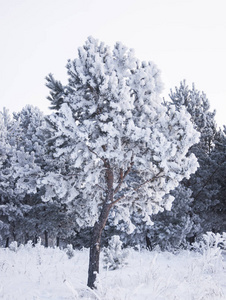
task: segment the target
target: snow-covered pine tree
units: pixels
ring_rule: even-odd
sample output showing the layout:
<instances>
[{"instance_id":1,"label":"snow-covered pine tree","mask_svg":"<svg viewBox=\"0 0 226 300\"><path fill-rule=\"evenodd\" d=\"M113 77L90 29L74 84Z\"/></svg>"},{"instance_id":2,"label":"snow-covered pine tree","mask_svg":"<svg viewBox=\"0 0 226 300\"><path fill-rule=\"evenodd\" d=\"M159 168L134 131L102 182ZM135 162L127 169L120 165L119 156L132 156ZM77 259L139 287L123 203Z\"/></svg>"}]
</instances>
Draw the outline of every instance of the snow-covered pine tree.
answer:
<instances>
[{"instance_id":1,"label":"snow-covered pine tree","mask_svg":"<svg viewBox=\"0 0 226 300\"><path fill-rule=\"evenodd\" d=\"M41 111L38 108L28 105L18 113L14 113L13 119L15 124L14 129L10 134L11 144L15 146L16 150L16 153L20 152L22 157L26 156L33 157L33 164L30 175L27 177L25 172L23 175L24 169L16 160L12 167L15 175L14 178L17 189L20 189L21 195L20 202L22 213L20 220L17 220L17 231L21 231L26 236L25 240L34 239L41 236L46 246L48 245L48 239L62 239L72 235L74 227L73 222L65 206L55 202L51 203L43 203L41 197L48 187L43 186L41 190L37 186L37 178L44 175L45 173L54 170L56 173L55 165L52 160L51 152L45 143L46 133L43 129L45 122L45 118ZM30 185L32 189L30 191Z\"/></svg>"},{"instance_id":2,"label":"snow-covered pine tree","mask_svg":"<svg viewBox=\"0 0 226 300\"><path fill-rule=\"evenodd\" d=\"M103 251L103 261L105 265L105 268L112 270L114 270L123 267L126 263L126 259L128 256L128 250L122 248L123 244L121 241L119 236L117 235L113 235L115 236L112 236L108 243L108 247L104 248Z\"/></svg>"},{"instance_id":3,"label":"snow-covered pine tree","mask_svg":"<svg viewBox=\"0 0 226 300\"><path fill-rule=\"evenodd\" d=\"M226 221L225 217L226 211L226 129L225 125L223 130L219 129L215 137L214 144L216 145L211 153L211 158L212 162L214 162L213 166L214 174L210 173L211 177L207 177L206 182L206 186L211 188L215 191L214 196L214 200L215 205L211 207L211 220L212 226L211 231L221 233L226 232Z\"/></svg>"},{"instance_id":4,"label":"snow-covered pine tree","mask_svg":"<svg viewBox=\"0 0 226 300\"><path fill-rule=\"evenodd\" d=\"M9 213L7 205L5 205L4 197L5 195L5 190L8 189L7 174L8 156L10 152L11 154L11 148L7 138L9 123L10 125L10 116L7 110L4 108L2 112L0 112L0 239L1 245L6 240L5 244L7 247L9 242L10 226L8 218Z\"/></svg>"},{"instance_id":5,"label":"snow-covered pine tree","mask_svg":"<svg viewBox=\"0 0 226 300\"><path fill-rule=\"evenodd\" d=\"M76 217L81 226L86 226L88 222L94 226L90 246L90 257L88 277L88 286L93 288L99 268L99 258L101 243L101 234L108 218L110 210L116 205L118 210L118 219L123 218L129 223L129 216L134 211L138 212L145 221L150 221L149 216L165 208L170 209L173 197L163 197L178 185L179 181L185 177L189 178L190 174L197 169L197 160L193 154L187 155L189 147L198 142L199 135L194 129L186 109L177 110L174 105L163 104L160 95L162 84L158 68L151 62L139 62L134 56L133 50L129 50L120 43L116 43L112 51L108 47L89 36L84 46L78 49L78 58L68 62L67 66L69 78L68 84L61 91L61 98L54 88L54 80L47 85L51 88L52 105L57 108L57 112L49 116L48 123L52 131L51 143L55 153L55 159L60 162L65 157L70 158L70 163L66 166L68 170L68 176L61 176L60 169L58 174L49 173L46 177L40 180L40 184L49 182L49 190L43 200L60 199L64 202L71 201L76 207L77 213Z\"/></svg>"},{"instance_id":6,"label":"snow-covered pine tree","mask_svg":"<svg viewBox=\"0 0 226 300\"><path fill-rule=\"evenodd\" d=\"M200 153L201 149L207 153L210 153L214 146L214 138L217 131L217 127L216 123L215 118L216 111L210 112L210 106L209 101L204 92L200 92L195 88L195 84L193 83L191 88L187 85L185 80L180 83L180 88L175 87L175 91L171 90L170 95L169 95L172 102L179 108L183 105L191 115L191 119L197 131L201 132L200 140L199 144L197 144L192 148L198 147Z\"/></svg>"},{"instance_id":7,"label":"snow-covered pine tree","mask_svg":"<svg viewBox=\"0 0 226 300\"><path fill-rule=\"evenodd\" d=\"M218 163L212 154L212 153L215 148L215 139L217 132L217 126L215 120L215 111L211 113L209 102L206 96L203 92L201 93L195 88L194 83L191 89L188 86L184 80L180 85L180 87L175 89L175 92L171 91L170 97L173 103L178 107L185 106L191 115L191 119L195 127L200 133L200 142L192 147L191 147L190 152L195 154L198 159L199 167L196 173L192 175L188 181L183 181L186 187L190 188L193 192L192 196L194 200L192 204L192 209L193 213L198 215L201 223L200 232L196 233L201 235L207 231L213 231L214 208L218 202L216 195L219 188L215 179L219 167Z\"/></svg>"},{"instance_id":8,"label":"snow-covered pine tree","mask_svg":"<svg viewBox=\"0 0 226 300\"><path fill-rule=\"evenodd\" d=\"M6 157L5 162L1 169L1 181L0 185L1 191L1 212L7 220L10 228L9 237L15 239L19 242L24 242L26 238L24 237L32 233L34 227L29 215L30 209L37 204L38 195L36 183L37 175L41 173L41 166L43 162L43 155L44 151L43 144L43 139L39 133L39 129L44 121L44 117L38 108L27 106L20 112L13 115L12 121L7 123L6 139L9 148L5 149ZM4 117L4 121L8 118Z\"/></svg>"}]
</instances>

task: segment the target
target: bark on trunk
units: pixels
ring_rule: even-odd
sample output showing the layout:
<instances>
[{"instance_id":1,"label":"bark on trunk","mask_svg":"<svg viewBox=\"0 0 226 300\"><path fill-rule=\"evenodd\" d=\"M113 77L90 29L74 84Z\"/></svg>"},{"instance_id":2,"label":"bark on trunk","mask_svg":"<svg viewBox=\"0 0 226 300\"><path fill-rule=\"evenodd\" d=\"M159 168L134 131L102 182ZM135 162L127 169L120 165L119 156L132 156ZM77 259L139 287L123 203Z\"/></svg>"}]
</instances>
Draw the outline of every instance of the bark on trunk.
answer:
<instances>
[{"instance_id":1,"label":"bark on trunk","mask_svg":"<svg viewBox=\"0 0 226 300\"><path fill-rule=\"evenodd\" d=\"M92 289L95 288L95 283L97 276L99 272L99 264L101 244L101 235L104 228L109 215L109 213L113 205L113 194L114 196L113 183L114 179L113 176L113 172L108 161L105 161L105 165L106 169L105 177L107 185L107 192L105 200L103 203L102 209L98 220L94 225L93 231L91 239L90 250L89 264L88 277L88 281L87 285Z\"/></svg>"},{"instance_id":2,"label":"bark on trunk","mask_svg":"<svg viewBox=\"0 0 226 300\"><path fill-rule=\"evenodd\" d=\"M95 283L97 276L99 272L99 264L101 245L101 235L107 221L110 210L112 206L113 205L109 204L103 207L101 214L98 221L96 222L94 226L91 240L90 251L89 264L88 277L88 281L87 285L92 289L95 288Z\"/></svg>"},{"instance_id":3,"label":"bark on trunk","mask_svg":"<svg viewBox=\"0 0 226 300\"><path fill-rule=\"evenodd\" d=\"M48 248L48 233L45 229L44 233L45 241L45 247Z\"/></svg>"},{"instance_id":4,"label":"bark on trunk","mask_svg":"<svg viewBox=\"0 0 226 300\"><path fill-rule=\"evenodd\" d=\"M29 236L27 232L25 235L25 246L27 244L29 240Z\"/></svg>"},{"instance_id":5,"label":"bark on trunk","mask_svg":"<svg viewBox=\"0 0 226 300\"><path fill-rule=\"evenodd\" d=\"M6 240L5 248L8 248L9 246L9 237L7 237Z\"/></svg>"},{"instance_id":6,"label":"bark on trunk","mask_svg":"<svg viewBox=\"0 0 226 300\"><path fill-rule=\"evenodd\" d=\"M59 247L60 242L60 238L58 237L57 236L56 242L56 246Z\"/></svg>"},{"instance_id":7,"label":"bark on trunk","mask_svg":"<svg viewBox=\"0 0 226 300\"><path fill-rule=\"evenodd\" d=\"M34 247L38 242L38 238L35 234L35 237L33 239L33 243L32 243Z\"/></svg>"}]
</instances>

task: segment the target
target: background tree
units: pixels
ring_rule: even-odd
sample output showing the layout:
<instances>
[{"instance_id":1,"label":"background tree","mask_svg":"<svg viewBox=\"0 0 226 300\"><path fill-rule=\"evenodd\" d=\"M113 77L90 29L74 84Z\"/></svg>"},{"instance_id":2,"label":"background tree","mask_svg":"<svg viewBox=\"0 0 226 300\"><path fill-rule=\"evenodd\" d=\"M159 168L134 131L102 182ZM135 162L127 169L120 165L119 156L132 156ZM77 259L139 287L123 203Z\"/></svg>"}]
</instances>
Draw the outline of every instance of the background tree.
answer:
<instances>
[{"instance_id":1,"label":"background tree","mask_svg":"<svg viewBox=\"0 0 226 300\"><path fill-rule=\"evenodd\" d=\"M192 190L192 196L194 200L192 203L192 213L199 216L200 224L199 231L197 231L195 235L200 235L208 231L220 231L220 227L216 223L217 216L216 213L217 207L219 203L219 192L220 188L219 181L219 171L223 169L224 159L220 158L220 153L223 148L218 146L223 143L222 142L223 135L217 131L217 126L215 120L215 111L211 113L209 102L205 94L196 90L194 84L191 89L187 86L185 81L181 83L179 88L175 88L175 92L171 91L170 98L177 107L185 106L188 111L191 115L191 119L195 126L196 130L200 132L200 142L192 147L191 147L190 152L194 153L198 159L199 167L196 173L192 175L189 180L184 180L183 184ZM222 140L218 145L218 139Z\"/></svg>"},{"instance_id":2,"label":"background tree","mask_svg":"<svg viewBox=\"0 0 226 300\"><path fill-rule=\"evenodd\" d=\"M61 162L68 162L59 169L57 174L50 172L40 181L40 185L49 183L49 187L43 199L47 201L53 199L72 203L76 208L76 219L80 226L93 225L93 229L90 247L90 254L88 286L94 289L96 276L99 271L99 260L101 236L110 212L115 205L119 214L115 217L119 220L123 218L129 221L131 212L137 212L146 222L150 220L149 216L165 208L170 209L173 197L166 195L185 177L189 178L191 172L195 171L197 167L197 161L193 154L187 155L188 150L194 143L198 142L198 133L194 130L188 114L185 109L176 110L174 105L162 103L159 95L162 89L162 84L159 71L153 63L140 63L134 56L133 51L128 49L119 43L115 45L112 51L105 45L90 37L82 48L78 48L78 58L68 62L67 68L69 77L68 84L64 87L50 75L47 79L47 83L51 90L51 105L58 111L50 115L47 121L52 136L48 141L60 167ZM60 89L60 96L56 84Z\"/></svg>"},{"instance_id":3,"label":"background tree","mask_svg":"<svg viewBox=\"0 0 226 300\"><path fill-rule=\"evenodd\" d=\"M191 88L187 85L185 80L180 83L180 88L175 87L175 91L171 90L170 95L169 94L171 100L176 106L178 109L182 106L185 106L187 110L191 115L191 119L197 131L201 132L200 142L192 147L192 151L195 152L197 147L197 152L199 153L203 150L206 154L210 153L214 146L214 138L217 131L217 127L215 119L216 111L210 112L210 106L209 101L204 92L201 92L196 89L194 83Z\"/></svg>"},{"instance_id":4,"label":"background tree","mask_svg":"<svg viewBox=\"0 0 226 300\"><path fill-rule=\"evenodd\" d=\"M64 239L73 234L74 226L66 207L57 202L47 203L43 203L42 199L42 195L48 193L48 185L42 187L41 189L37 188L37 177L42 176L47 172L53 171L57 173L55 166L56 165L52 160L51 152L45 143L46 133L44 129L45 119L43 115L39 109L31 106L26 106L22 111L14 115L14 121L18 123L18 132L14 131L14 135L17 135L17 149L28 155L32 155L34 158L34 163L37 171L28 178L26 175L18 177L17 184L20 188L23 188L23 197L21 202L26 210L23 211L23 216L21 219L19 228L26 234L26 239L34 239L37 237L43 237L45 245L47 248L49 237L52 240L58 240L57 244L59 245L59 238ZM15 172L18 176L21 166ZM30 183L32 186L32 192L28 189Z\"/></svg>"},{"instance_id":5,"label":"background tree","mask_svg":"<svg viewBox=\"0 0 226 300\"><path fill-rule=\"evenodd\" d=\"M214 140L215 146L211 154L211 159L214 164L213 171L207 178L206 182L206 186L214 187L214 204L211 208L211 215L212 231L222 233L226 231L226 222L225 218L226 208L226 127L224 127L224 130L219 129L216 135Z\"/></svg>"},{"instance_id":6,"label":"background tree","mask_svg":"<svg viewBox=\"0 0 226 300\"><path fill-rule=\"evenodd\" d=\"M6 190L8 189L7 174L8 161L8 157L11 152L12 151L9 143L8 142L8 129L10 126L10 117L8 111L4 108L2 112L0 112L0 242L6 241L6 246L8 246L10 230L10 225L8 217L9 215L9 209L6 204L5 198Z\"/></svg>"},{"instance_id":7,"label":"background tree","mask_svg":"<svg viewBox=\"0 0 226 300\"><path fill-rule=\"evenodd\" d=\"M4 122L8 120L5 126L5 159L0 171L1 175L0 189L1 191L1 213L2 217L10 228L7 239L12 238L20 242L24 242L33 231L32 221L29 218L29 227L27 222L30 210L36 203L38 196L36 180L38 174L40 175L41 170L40 165L43 160L42 158L44 151L43 144L43 140L41 136L38 132L44 118L40 110L31 106L26 106L21 112L14 114L11 123L8 117L2 115Z\"/></svg>"}]
</instances>

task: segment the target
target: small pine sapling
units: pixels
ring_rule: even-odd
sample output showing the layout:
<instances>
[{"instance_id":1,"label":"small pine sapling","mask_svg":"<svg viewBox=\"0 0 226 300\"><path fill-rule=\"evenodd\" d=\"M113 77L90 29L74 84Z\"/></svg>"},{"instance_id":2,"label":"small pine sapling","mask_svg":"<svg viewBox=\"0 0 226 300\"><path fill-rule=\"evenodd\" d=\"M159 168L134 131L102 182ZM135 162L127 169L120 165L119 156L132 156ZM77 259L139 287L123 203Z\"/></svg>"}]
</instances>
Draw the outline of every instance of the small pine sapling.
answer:
<instances>
[{"instance_id":1,"label":"small pine sapling","mask_svg":"<svg viewBox=\"0 0 226 300\"><path fill-rule=\"evenodd\" d=\"M74 253L73 246L70 244L68 244L66 249L65 250L66 253L69 259L72 259L70 258L74 257Z\"/></svg>"},{"instance_id":2,"label":"small pine sapling","mask_svg":"<svg viewBox=\"0 0 226 300\"><path fill-rule=\"evenodd\" d=\"M126 265L127 258L129 253L128 254L128 250L122 248L122 243L119 236L117 235L115 235L111 237L108 247L103 249L103 261L105 265L105 268L112 270L118 269L121 268Z\"/></svg>"}]
</instances>

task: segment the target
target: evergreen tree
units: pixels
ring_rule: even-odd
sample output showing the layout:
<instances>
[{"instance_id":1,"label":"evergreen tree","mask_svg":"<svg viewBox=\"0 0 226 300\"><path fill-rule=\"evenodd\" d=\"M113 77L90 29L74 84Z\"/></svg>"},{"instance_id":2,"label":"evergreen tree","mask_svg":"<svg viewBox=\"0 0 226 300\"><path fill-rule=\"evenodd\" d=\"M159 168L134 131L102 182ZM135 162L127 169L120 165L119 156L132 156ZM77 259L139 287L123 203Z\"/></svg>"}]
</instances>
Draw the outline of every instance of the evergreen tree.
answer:
<instances>
[{"instance_id":1,"label":"evergreen tree","mask_svg":"<svg viewBox=\"0 0 226 300\"><path fill-rule=\"evenodd\" d=\"M194 200L192 204L192 211L194 214L199 216L200 222L200 231L196 232L196 235L201 235L207 231L218 230L214 224L215 223L216 214L214 217L214 212L218 204L218 198L217 196L219 188L216 178L218 172L220 160L215 154L217 150L216 144L217 130L217 126L215 120L215 111L211 113L209 102L204 93L196 90L194 84L190 90L185 81L181 83L179 90L177 87L175 92L171 92L170 97L173 103L178 107L185 106L191 115L191 119L195 127L200 133L200 142L192 147L191 147L190 152L194 153L198 159L199 167L196 173L192 175L189 180L184 180L183 184L192 190L192 196Z\"/></svg>"},{"instance_id":2,"label":"evergreen tree","mask_svg":"<svg viewBox=\"0 0 226 300\"><path fill-rule=\"evenodd\" d=\"M8 245L8 239L10 232L10 227L8 217L9 212L4 200L5 196L5 192L8 188L7 173L9 172L7 171L8 159L7 161L8 156L11 152L11 148L7 138L8 129L10 122L10 117L8 112L4 107L3 112L0 112L0 240L1 244L2 242L7 240L6 245Z\"/></svg>"},{"instance_id":3,"label":"evergreen tree","mask_svg":"<svg viewBox=\"0 0 226 300\"><path fill-rule=\"evenodd\" d=\"M222 233L226 231L226 222L225 218L226 208L226 128L225 126L223 132L220 128L215 136L215 140L214 141L215 145L214 149L211 154L211 159L214 163L213 171L207 179L206 184L207 188L209 185L214 191L214 204L211 208L211 216L212 230L210 231Z\"/></svg>"},{"instance_id":4,"label":"evergreen tree","mask_svg":"<svg viewBox=\"0 0 226 300\"><path fill-rule=\"evenodd\" d=\"M159 69L152 63L139 62L134 56L133 51L128 49L118 42L112 51L105 45L89 37L83 48L78 48L78 58L67 63L69 79L68 85L60 90L60 97L57 87L63 87L60 83L48 77L48 85L51 90L51 104L57 111L48 117L48 125L52 135L48 141L55 158L58 162L58 173L48 172L45 177L40 179L40 185L44 184L47 188L43 200L47 201L56 200L76 206L76 221L81 226L93 225L93 229L90 247L90 256L88 286L94 289L96 276L99 271L99 260L101 236L110 212L115 205L119 214L114 217L118 220L123 218L129 225L131 212L137 212L146 222L150 221L149 216L165 208L170 209L173 197L166 196L184 177L189 178L190 174L197 169L197 161L193 154L187 155L189 148L198 141L198 133L194 130L188 114L184 108L178 110L172 105L162 103L159 95L162 89Z\"/></svg>"},{"instance_id":5,"label":"evergreen tree","mask_svg":"<svg viewBox=\"0 0 226 300\"><path fill-rule=\"evenodd\" d=\"M34 122L35 118L32 120L36 113L38 113L39 117L35 119L40 119L41 114L39 110L28 106L21 113L15 114L12 121L10 122L8 117L3 116L4 121L8 120L5 127L6 129L5 140L8 142L5 145L5 162L0 170L2 179L0 184L1 192L1 215L10 228L7 239L12 238L18 241L22 241L22 236L26 235L28 228L25 224L26 216L30 209L31 202L33 202L36 194L36 178L40 171L41 170L35 160L39 151L41 151L41 146L33 139L37 139L37 135L35 133L38 129L38 124ZM31 128L33 125L33 131ZM41 157L40 152L39 155Z\"/></svg>"},{"instance_id":6,"label":"evergreen tree","mask_svg":"<svg viewBox=\"0 0 226 300\"><path fill-rule=\"evenodd\" d=\"M196 146L198 152L203 151L209 155L214 146L214 138L217 131L217 128L215 120L216 111L210 112L210 105L205 93L201 92L196 89L194 83L191 89L187 86L186 81L182 81L179 88L175 87L174 93L171 89L170 97L171 101L175 104L178 109L182 106L185 106L187 110L191 115L191 119L197 131L201 133L200 140L199 144L194 145L192 148L194 153Z\"/></svg>"},{"instance_id":7,"label":"evergreen tree","mask_svg":"<svg viewBox=\"0 0 226 300\"><path fill-rule=\"evenodd\" d=\"M53 169L56 174L57 172L51 156L51 152L45 143L46 133L44 129L45 118L39 109L28 105L21 112L13 114L14 125L14 129L10 135L10 142L16 149L15 153L16 157L12 162L11 167L14 173L13 179L17 189L20 189L20 196L19 205L21 208L20 218L16 222L17 231L24 236L26 241L29 239L35 239L42 236L46 246L48 246L48 239L63 239L73 234L74 226L66 207L56 202L50 203L43 203L42 198L43 194L47 192L48 186L42 186L42 188L38 188L37 179L41 176L43 177L46 173ZM28 167L26 158L32 158L32 165ZM23 170L25 166L29 171L26 176L27 170ZM22 159L18 162L17 155ZM12 200L15 205L15 199ZM19 237L17 233L17 241Z\"/></svg>"}]
</instances>

